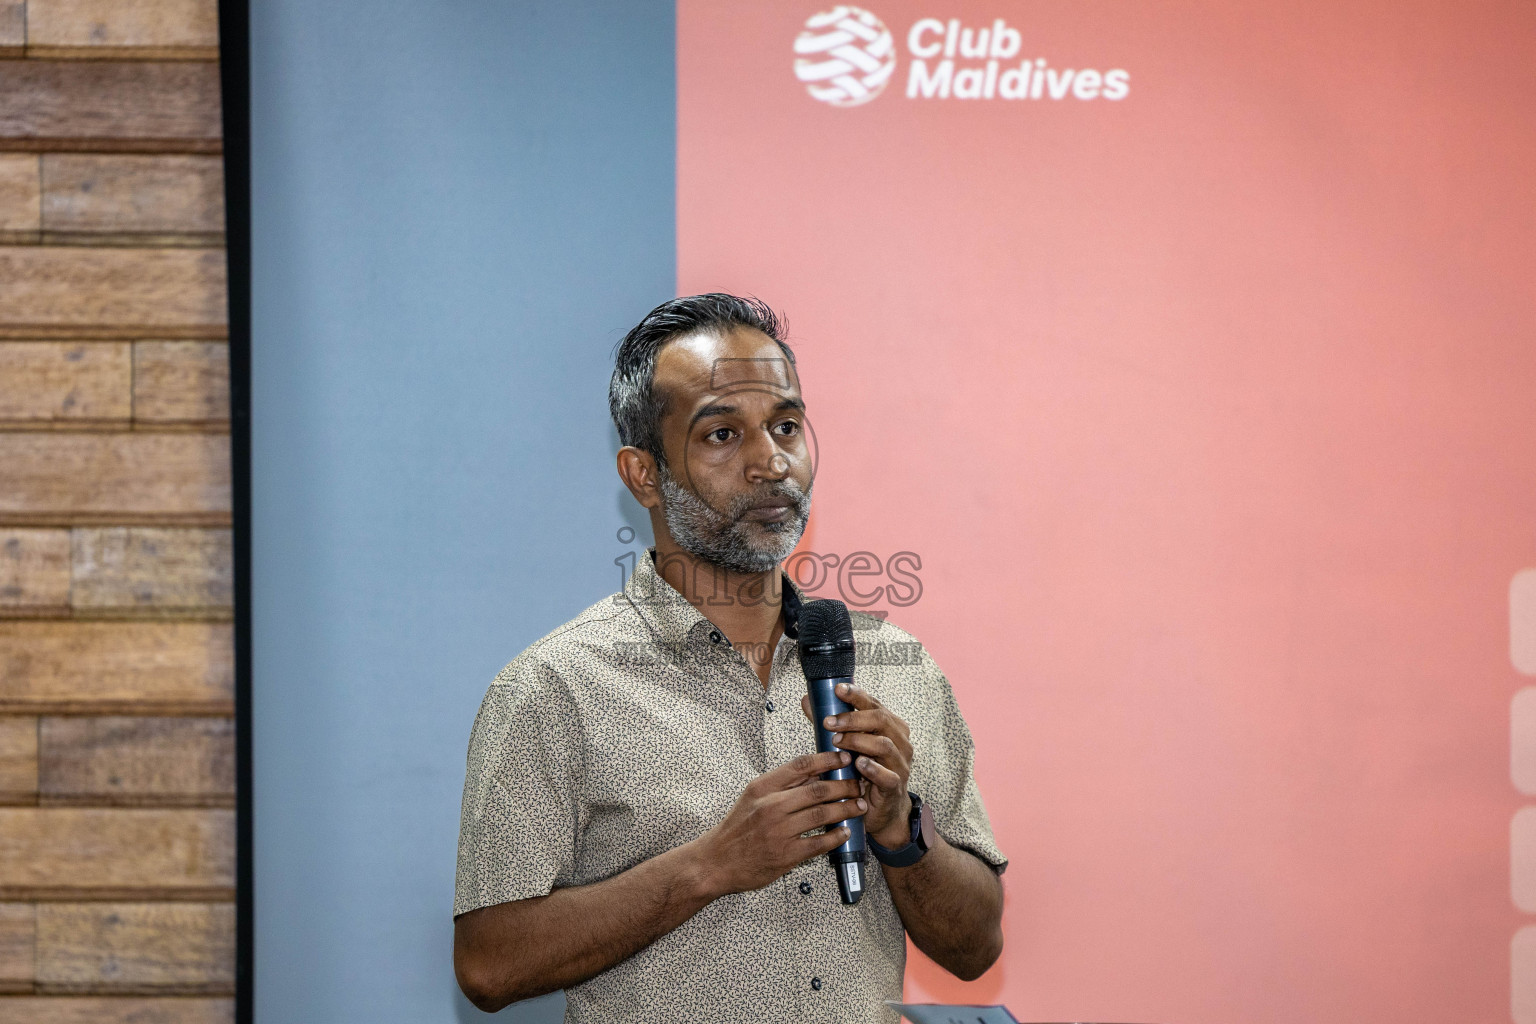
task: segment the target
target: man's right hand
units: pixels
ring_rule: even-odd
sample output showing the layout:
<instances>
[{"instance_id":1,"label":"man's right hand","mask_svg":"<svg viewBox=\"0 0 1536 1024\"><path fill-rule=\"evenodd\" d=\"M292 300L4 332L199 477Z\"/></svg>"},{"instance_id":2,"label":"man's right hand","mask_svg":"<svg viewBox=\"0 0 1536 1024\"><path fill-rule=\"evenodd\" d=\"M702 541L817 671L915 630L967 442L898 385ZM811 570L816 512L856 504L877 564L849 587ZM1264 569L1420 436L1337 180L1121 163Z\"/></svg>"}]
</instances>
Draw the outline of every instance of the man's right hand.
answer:
<instances>
[{"instance_id":1,"label":"man's right hand","mask_svg":"<svg viewBox=\"0 0 1536 1024\"><path fill-rule=\"evenodd\" d=\"M808 837L804 833L864 814L868 805L859 795L859 779L822 781L821 774L849 764L850 755L843 750L801 756L753 780L722 822L696 841L701 864L712 896L759 889L775 881L800 863L836 848L848 839L848 830L841 827Z\"/></svg>"}]
</instances>

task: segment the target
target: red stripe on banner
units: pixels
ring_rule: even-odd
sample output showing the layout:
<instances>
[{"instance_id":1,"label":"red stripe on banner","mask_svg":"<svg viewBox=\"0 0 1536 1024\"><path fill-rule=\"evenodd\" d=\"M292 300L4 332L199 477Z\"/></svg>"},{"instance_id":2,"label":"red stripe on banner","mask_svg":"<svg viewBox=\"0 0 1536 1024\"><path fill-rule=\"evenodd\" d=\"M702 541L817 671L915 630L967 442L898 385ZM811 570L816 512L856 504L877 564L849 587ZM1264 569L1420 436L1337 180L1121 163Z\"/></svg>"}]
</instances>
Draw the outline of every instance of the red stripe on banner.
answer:
<instances>
[{"instance_id":1,"label":"red stripe on banner","mask_svg":"<svg viewBox=\"0 0 1536 1024\"><path fill-rule=\"evenodd\" d=\"M821 458L809 552L843 559L867 551L880 569L845 580L923 640L949 674L979 744L979 779L1010 867L1005 960L977 984L960 985L914 955L907 982L911 998L1008 1003L1019 1018L1279 1022L1510 1019L1513 936L1534 917L1511 902L1511 820L1524 801L1510 779L1511 700L1528 680L1511 660L1511 579L1536 563L1536 291L1536 91L1536 7L1517 3L1159 4L878 0L812 24L831 4L679 3L678 288L756 293L788 313Z\"/></svg>"}]
</instances>

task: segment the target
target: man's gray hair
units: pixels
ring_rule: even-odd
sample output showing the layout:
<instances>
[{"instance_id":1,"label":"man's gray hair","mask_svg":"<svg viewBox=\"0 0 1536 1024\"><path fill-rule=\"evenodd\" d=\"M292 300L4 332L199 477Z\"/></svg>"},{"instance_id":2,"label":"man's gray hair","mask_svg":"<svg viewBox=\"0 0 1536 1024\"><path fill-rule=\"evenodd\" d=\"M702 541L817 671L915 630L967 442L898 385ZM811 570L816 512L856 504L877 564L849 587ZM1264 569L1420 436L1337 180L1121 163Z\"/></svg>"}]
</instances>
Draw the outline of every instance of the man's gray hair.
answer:
<instances>
[{"instance_id":1,"label":"man's gray hair","mask_svg":"<svg viewBox=\"0 0 1536 1024\"><path fill-rule=\"evenodd\" d=\"M660 424L665 413L667 396L658 392L655 386L656 361L661 347L674 338L703 331L727 331L736 327L756 329L774 340L792 365L795 357L785 340L786 322L763 301L719 292L670 299L652 310L620 341L615 352L615 365L609 388L610 412L621 443L652 453L659 466L666 466Z\"/></svg>"}]
</instances>

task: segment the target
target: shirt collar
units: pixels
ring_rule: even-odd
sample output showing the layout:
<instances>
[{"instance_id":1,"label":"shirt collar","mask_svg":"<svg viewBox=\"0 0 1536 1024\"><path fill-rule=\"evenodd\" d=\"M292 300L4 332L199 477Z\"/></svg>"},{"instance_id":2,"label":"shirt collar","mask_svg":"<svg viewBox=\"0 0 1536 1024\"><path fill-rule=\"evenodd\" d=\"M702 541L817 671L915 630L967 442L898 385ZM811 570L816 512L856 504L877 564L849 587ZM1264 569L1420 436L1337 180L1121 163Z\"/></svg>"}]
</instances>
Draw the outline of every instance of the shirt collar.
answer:
<instances>
[{"instance_id":1,"label":"shirt collar","mask_svg":"<svg viewBox=\"0 0 1536 1024\"><path fill-rule=\"evenodd\" d=\"M624 587L624 595L661 639L674 643L683 643L695 630L713 628L708 619L663 578L655 568L655 549L649 549L644 557L636 559L635 570ZM798 619L804 596L795 582L788 575L781 573L782 606L786 636L793 640L798 639Z\"/></svg>"}]
</instances>

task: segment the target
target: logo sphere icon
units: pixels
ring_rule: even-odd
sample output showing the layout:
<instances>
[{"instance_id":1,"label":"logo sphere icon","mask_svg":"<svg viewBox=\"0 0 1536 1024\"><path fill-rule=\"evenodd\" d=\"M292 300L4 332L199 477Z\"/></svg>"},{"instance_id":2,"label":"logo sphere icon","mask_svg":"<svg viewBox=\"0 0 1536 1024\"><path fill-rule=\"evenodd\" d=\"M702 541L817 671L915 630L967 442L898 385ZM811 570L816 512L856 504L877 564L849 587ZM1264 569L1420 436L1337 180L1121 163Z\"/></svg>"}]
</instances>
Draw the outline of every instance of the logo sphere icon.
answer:
<instances>
[{"instance_id":1,"label":"logo sphere icon","mask_svg":"<svg viewBox=\"0 0 1536 1024\"><path fill-rule=\"evenodd\" d=\"M875 15L858 7L840 5L810 17L795 41L795 74L815 99L841 107L857 106L872 100L882 92L893 75L896 62L895 48L891 33Z\"/></svg>"}]
</instances>

